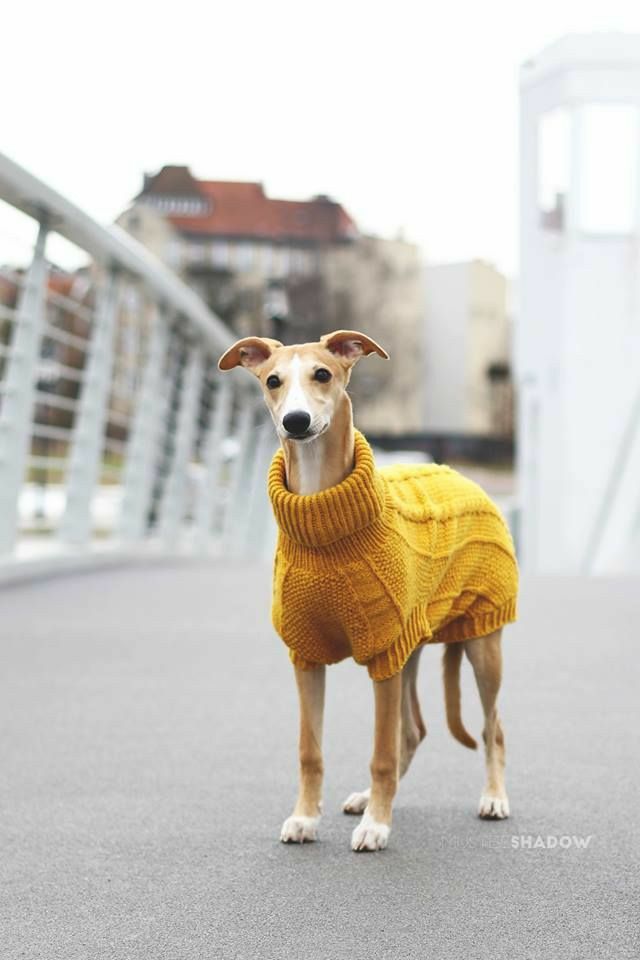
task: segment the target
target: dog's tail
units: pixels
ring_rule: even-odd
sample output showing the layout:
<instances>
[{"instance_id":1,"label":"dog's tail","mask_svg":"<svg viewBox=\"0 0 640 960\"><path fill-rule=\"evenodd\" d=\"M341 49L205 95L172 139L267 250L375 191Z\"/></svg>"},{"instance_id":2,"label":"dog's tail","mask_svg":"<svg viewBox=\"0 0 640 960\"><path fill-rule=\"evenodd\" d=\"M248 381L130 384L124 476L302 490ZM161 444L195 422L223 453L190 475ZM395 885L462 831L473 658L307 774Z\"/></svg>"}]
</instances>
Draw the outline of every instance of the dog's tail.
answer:
<instances>
[{"instance_id":1,"label":"dog's tail","mask_svg":"<svg viewBox=\"0 0 640 960\"><path fill-rule=\"evenodd\" d=\"M463 650L463 642L451 642L444 645L443 662L443 671L445 706L448 728L455 739L470 749L477 749L477 744L464 727L461 716L460 675L460 666Z\"/></svg>"}]
</instances>

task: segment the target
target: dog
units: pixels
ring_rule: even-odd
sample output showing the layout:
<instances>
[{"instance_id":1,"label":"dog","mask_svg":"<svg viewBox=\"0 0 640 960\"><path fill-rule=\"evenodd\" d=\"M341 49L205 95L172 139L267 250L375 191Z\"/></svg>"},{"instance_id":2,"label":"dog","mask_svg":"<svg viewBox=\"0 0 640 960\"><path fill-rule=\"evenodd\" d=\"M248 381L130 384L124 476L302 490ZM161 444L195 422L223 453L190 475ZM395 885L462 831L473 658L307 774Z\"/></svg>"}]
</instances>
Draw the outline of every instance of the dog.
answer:
<instances>
[{"instance_id":1,"label":"dog","mask_svg":"<svg viewBox=\"0 0 640 960\"><path fill-rule=\"evenodd\" d=\"M318 342L286 346L274 339L247 336L230 347L218 361L223 372L241 365L258 378L281 445L270 470L270 494L280 529L274 584L274 624L290 648L300 704L299 793L292 813L283 823L280 838L284 843L316 841L320 819L323 764L321 748L326 665L349 656L367 665L374 685L375 725L370 788L350 794L343 804L343 812L362 816L350 839L353 851L379 851L388 845L396 790L426 732L417 693L418 661L425 642L444 641L443 672L447 722L452 735L470 749L477 747L461 720L459 674L463 651L473 667L483 709L486 779L477 810L481 818L502 819L510 815L504 779L505 741L496 705L502 674L501 636L503 624L514 619L517 570L511 540L499 512L480 488L445 466L375 469L366 440L355 429L347 387L354 364L370 354L389 359L385 349L359 331L341 330L322 336ZM407 585L398 581L394 565L401 550L407 550ZM349 573L344 588L335 586L341 563ZM385 537L396 545L388 562L382 553ZM478 590L476 580L489 576L489 587ZM343 596L347 587L355 593L347 606ZM381 641L371 627L380 623ZM340 540L342 522L349 527Z\"/></svg>"}]
</instances>

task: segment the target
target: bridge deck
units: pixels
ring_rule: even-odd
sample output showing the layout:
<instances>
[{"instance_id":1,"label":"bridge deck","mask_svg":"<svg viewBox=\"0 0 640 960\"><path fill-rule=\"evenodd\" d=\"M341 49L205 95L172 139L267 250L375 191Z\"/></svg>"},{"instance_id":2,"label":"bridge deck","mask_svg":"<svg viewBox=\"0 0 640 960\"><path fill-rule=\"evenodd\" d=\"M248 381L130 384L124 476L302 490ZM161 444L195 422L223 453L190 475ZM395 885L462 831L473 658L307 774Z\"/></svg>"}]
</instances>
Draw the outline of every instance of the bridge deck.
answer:
<instances>
[{"instance_id":1,"label":"bridge deck","mask_svg":"<svg viewBox=\"0 0 640 960\"><path fill-rule=\"evenodd\" d=\"M303 848L280 846L276 837L293 800L295 780L296 700L285 651L268 627L269 572L262 569L202 562L120 569L11 587L2 593L2 770L0 954L8 958L119 960L371 958L607 958L637 957L637 785L638 726L632 677L637 675L638 581L535 580L524 585L520 623L506 633L506 683L502 703L507 736L512 820L482 823L473 815L482 780L481 759L455 743L444 730L438 652L426 651L420 684L429 734L400 790L390 848L380 855L354 855L347 846L354 820L339 813L340 799L367 782L372 700L365 672L351 664L336 666L329 674L326 740L327 782L321 843ZM586 849L521 849L522 837L592 837ZM466 670L463 715L477 734L481 714Z\"/></svg>"}]
</instances>

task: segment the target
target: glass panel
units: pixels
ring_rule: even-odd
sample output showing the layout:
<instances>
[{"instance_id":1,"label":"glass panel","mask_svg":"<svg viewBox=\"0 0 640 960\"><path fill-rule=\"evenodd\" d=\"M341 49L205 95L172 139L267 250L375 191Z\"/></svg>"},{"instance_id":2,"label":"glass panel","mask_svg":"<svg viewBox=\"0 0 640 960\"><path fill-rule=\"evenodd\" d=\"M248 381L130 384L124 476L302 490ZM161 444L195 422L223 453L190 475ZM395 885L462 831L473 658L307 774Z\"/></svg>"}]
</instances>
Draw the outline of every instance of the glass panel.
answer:
<instances>
[{"instance_id":1,"label":"glass panel","mask_svg":"<svg viewBox=\"0 0 640 960\"><path fill-rule=\"evenodd\" d=\"M579 108L580 138L578 227L585 232L603 234L631 233L635 230L638 157L638 108L623 104L592 104Z\"/></svg>"},{"instance_id":2,"label":"glass panel","mask_svg":"<svg viewBox=\"0 0 640 960\"><path fill-rule=\"evenodd\" d=\"M566 206L570 173L570 116L565 108L556 108L543 115L539 121L538 172L538 203L542 225L547 229L563 230L565 224Z\"/></svg>"}]
</instances>

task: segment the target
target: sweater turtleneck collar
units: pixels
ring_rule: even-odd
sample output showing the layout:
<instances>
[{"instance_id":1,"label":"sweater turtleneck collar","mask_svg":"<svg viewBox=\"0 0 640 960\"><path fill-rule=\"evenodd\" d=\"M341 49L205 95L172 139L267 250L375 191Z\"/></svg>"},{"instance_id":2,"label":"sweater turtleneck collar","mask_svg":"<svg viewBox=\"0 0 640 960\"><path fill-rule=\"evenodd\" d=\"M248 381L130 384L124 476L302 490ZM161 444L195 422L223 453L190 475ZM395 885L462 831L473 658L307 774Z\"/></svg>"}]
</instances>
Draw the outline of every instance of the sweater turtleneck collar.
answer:
<instances>
[{"instance_id":1,"label":"sweater turtleneck collar","mask_svg":"<svg viewBox=\"0 0 640 960\"><path fill-rule=\"evenodd\" d=\"M369 526L382 515L385 499L385 487L382 478L376 471L372 452L364 436L357 429L354 433L354 469L343 481L332 487L314 494L302 495L291 493L286 486L286 468L283 450L278 450L273 459L268 476L268 491L278 526L288 537L304 546L315 548L326 546L353 534Z\"/></svg>"}]
</instances>

